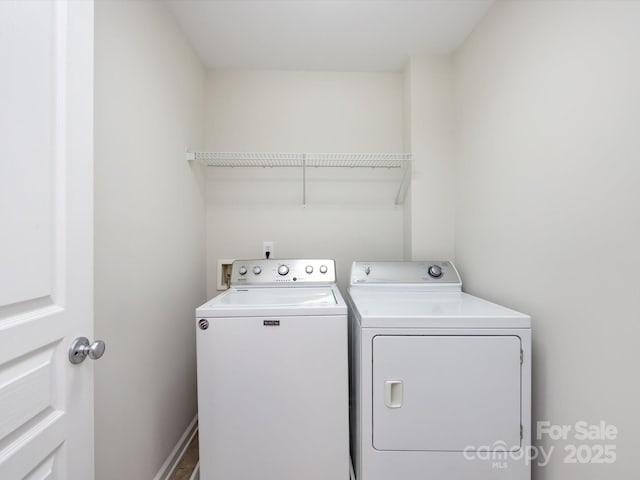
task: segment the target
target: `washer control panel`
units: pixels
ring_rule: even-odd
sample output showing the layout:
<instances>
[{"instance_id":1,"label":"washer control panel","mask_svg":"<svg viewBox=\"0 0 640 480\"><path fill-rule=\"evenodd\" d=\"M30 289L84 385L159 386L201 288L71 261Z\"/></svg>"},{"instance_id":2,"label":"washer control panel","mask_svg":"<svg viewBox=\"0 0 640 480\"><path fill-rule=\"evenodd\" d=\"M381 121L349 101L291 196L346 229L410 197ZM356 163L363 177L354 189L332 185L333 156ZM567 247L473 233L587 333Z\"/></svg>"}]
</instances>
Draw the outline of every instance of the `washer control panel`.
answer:
<instances>
[{"instance_id":1,"label":"washer control panel","mask_svg":"<svg viewBox=\"0 0 640 480\"><path fill-rule=\"evenodd\" d=\"M461 279L454 265L449 261L409 261L407 262L354 262L351 271L351 285L372 284L405 284L422 285L426 284L435 285L461 285Z\"/></svg>"},{"instance_id":2,"label":"washer control panel","mask_svg":"<svg viewBox=\"0 0 640 480\"><path fill-rule=\"evenodd\" d=\"M232 263L231 285L237 286L242 285L283 285L292 286L302 284L331 284L336 282L335 261L330 259L258 259L254 260L237 260Z\"/></svg>"}]
</instances>

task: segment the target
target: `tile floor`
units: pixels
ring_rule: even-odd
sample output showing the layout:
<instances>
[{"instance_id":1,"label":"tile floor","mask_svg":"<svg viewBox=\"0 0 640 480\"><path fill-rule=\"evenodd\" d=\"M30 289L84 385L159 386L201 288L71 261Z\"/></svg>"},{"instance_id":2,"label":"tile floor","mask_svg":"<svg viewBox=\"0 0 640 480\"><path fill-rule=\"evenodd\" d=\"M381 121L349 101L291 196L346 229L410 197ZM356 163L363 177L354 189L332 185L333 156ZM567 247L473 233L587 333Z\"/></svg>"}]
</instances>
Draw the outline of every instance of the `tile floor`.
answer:
<instances>
[{"instance_id":1,"label":"tile floor","mask_svg":"<svg viewBox=\"0 0 640 480\"><path fill-rule=\"evenodd\" d=\"M189 480L191 477L194 469L198 463L199 458L198 443L198 434L196 434L191 442L182 458L170 478L170 480Z\"/></svg>"}]
</instances>

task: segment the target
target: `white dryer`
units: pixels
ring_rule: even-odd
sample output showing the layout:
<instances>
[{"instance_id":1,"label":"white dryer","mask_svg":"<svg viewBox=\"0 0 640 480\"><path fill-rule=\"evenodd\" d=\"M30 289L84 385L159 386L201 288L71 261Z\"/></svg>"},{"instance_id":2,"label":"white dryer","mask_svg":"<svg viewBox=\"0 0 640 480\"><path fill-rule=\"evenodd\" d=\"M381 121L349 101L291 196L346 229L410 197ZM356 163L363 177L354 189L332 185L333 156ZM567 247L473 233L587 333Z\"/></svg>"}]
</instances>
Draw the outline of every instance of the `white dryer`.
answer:
<instances>
[{"instance_id":1,"label":"white dryer","mask_svg":"<svg viewBox=\"0 0 640 480\"><path fill-rule=\"evenodd\" d=\"M529 316L463 293L459 274L451 262L355 262L352 267L350 286L346 299L350 310L351 412L352 455L357 480L487 480L491 479L530 480L530 468L527 456L530 450L531 420L531 325Z\"/></svg>"},{"instance_id":2,"label":"white dryer","mask_svg":"<svg viewBox=\"0 0 640 480\"><path fill-rule=\"evenodd\" d=\"M335 283L335 265L333 260L249 260L233 262L230 289L196 309L200 469L200 479L205 480L347 480L349 475L348 367L347 307Z\"/></svg>"}]
</instances>

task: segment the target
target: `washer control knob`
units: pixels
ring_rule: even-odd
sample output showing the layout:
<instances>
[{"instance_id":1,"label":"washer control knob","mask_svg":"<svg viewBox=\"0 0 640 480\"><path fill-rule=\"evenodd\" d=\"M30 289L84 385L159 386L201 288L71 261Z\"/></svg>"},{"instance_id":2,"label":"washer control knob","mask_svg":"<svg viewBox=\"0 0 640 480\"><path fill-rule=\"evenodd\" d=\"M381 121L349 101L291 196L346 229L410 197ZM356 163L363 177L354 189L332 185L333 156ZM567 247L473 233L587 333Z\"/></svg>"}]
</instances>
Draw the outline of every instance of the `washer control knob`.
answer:
<instances>
[{"instance_id":1,"label":"washer control knob","mask_svg":"<svg viewBox=\"0 0 640 480\"><path fill-rule=\"evenodd\" d=\"M247 268L245 266L241 266L238 271L239 274L241 275L245 275L247 272Z\"/></svg>"},{"instance_id":2,"label":"washer control knob","mask_svg":"<svg viewBox=\"0 0 640 480\"><path fill-rule=\"evenodd\" d=\"M259 275L260 274L262 270L260 266L254 266L253 268L253 272L255 275Z\"/></svg>"},{"instance_id":3,"label":"washer control knob","mask_svg":"<svg viewBox=\"0 0 640 480\"><path fill-rule=\"evenodd\" d=\"M283 264L278 267L278 274L282 276L284 276L288 274L289 272L289 268L288 266Z\"/></svg>"},{"instance_id":4,"label":"washer control knob","mask_svg":"<svg viewBox=\"0 0 640 480\"><path fill-rule=\"evenodd\" d=\"M319 268L320 273L325 274L327 273L328 269L326 265L321 265Z\"/></svg>"},{"instance_id":5,"label":"washer control knob","mask_svg":"<svg viewBox=\"0 0 640 480\"><path fill-rule=\"evenodd\" d=\"M436 265L430 265L428 269L428 273L431 277L435 278L439 278L443 275L442 269L440 266Z\"/></svg>"},{"instance_id":6,"label":"washer control knob","mask_svg":"<svg viewBox=\"0 0 640 480\"><path fill-rule=\"evenodd\" d=\"M308 264L305 268L305 272L308 274L314 273L313 272L313 266L309 265Z\"/></svg>"}]
</instances>

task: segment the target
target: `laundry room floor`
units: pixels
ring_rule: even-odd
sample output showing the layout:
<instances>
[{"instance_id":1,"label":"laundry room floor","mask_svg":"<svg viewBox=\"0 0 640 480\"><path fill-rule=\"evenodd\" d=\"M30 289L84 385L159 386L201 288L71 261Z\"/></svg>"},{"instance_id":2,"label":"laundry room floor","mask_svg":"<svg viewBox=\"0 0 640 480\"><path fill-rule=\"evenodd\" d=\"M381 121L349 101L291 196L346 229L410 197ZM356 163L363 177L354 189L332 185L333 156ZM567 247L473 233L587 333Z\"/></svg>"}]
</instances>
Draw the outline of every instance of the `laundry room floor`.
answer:
<instances>
[{"instance_id":1,"label":"laundry room floor","mask_svg":"<svg viewBox=\"0 0 640 480\"><path fill-rule=\"evenodd\" d=\"M181 460L171 476L169 480L189 480L192 478L193 472L199 461L198 438L198 434L196 434L192 440Z\"/></svg>"}]
</instances>

